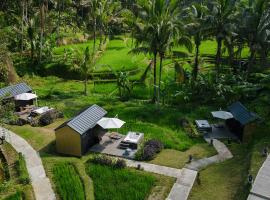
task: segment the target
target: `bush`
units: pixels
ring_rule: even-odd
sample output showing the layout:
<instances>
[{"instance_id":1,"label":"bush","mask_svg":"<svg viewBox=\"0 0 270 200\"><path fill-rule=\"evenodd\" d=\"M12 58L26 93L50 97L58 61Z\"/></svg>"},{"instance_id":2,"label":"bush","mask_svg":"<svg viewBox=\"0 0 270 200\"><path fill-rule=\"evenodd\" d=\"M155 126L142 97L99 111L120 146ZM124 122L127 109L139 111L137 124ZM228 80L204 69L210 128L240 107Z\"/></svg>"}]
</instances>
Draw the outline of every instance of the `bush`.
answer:
<instances>
[{"instance_id":1,"label":"bush","mask_svg":"<svg viewBox=\"0 0 270 200\"><path fill-rule=\"evenodd\" d=\"M61 118L63 117L63 113L59 112L61 111L54 110L50 110L52 111L49 111L42 115L39 119L39 123L41 126L45 126L50 124L54 122L54 120L58 119L56 118Z\"/></svg>"},{"instance_id":2,"label":"bush","mask_svg":"<svg viewBox=\"0 0 270 200\"><path fill-rule=\"evenodd\" d=\"M5 198L4 200L22 200L23 198L23 193L21 191L17 191L17 192Z\"/></svg>"},{"instance_id":3,"label":"bush","mask_svg":"<svg viewBox=\"0 0 270 200\"><path fill-rule=\"evenodd\" d=\"M29 184L30 182L30 180L26 165L26 163L22 154L23 153L19 153L19 158L16 162L16 165L19 176L19 182L23 184Z\"/></svg>"},{"instance_id":4,"label":"bush","mask_svg":"<svg viewBox=\"0 0 270 200\"><path fill-rule=\"evenodd\" d=\"M136 154L135 157L136 160L153 160L157 153L158 153L164 148L163 144L158 140L152 139L147 141L139 148L139 149Z\"/></svg>"},{"instance_id":5,"label":"bush","mask_svg":"<svg viewBox=\"0 0 270 200\"><path fill-rule=\"evenodd\" d=\"M80 177L77 172L75 167L70 163L57 163L53 168L53 178L56 185L57 191L60 196L61 200L69 200L73 199L80 200L85 200L85 198L84 187Z\"/></svg>"},{"instance_id":6,"label":"bush","mask_svg":"<svg viewBox=\"0 0 270 200\"><path fill-rule=\"evenodd\" d=\"M127 165L126 166L126 161L122 159L115 159L108 156L102 155L97 155L93 157L90 161L91 162L97 164L108 166L115 168L122 169L126 167Z\"/></svg>"}]
</instances>

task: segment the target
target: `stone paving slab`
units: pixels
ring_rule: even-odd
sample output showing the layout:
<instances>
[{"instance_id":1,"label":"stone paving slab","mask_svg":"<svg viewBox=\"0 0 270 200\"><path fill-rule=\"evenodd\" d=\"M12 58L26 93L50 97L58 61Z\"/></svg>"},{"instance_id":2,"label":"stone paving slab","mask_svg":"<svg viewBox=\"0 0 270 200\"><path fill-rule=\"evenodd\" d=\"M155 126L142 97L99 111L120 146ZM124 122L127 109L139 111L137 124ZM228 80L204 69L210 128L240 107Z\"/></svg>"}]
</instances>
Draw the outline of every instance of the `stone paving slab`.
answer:
<instances>
[{"instance_id":1,"label":"stone paving slab","mask_svg":"<svg viewBox=\"0 0 270 200\"><path fill-rule=\"evenodd\" d=\"M6 141L11 144L16 151L22 153L24 157L26 162L26 166L30 177L36 200L55 200L56 198L51 185L50 181L46 176L46 175L41 159L35 150L24 139L12 132L0 127L0 135L2 135L3 131L9 134L6 138Z\"/></svg>"},{"instance_id":2,"label":"stone paving slab","mask_svg":"<svg viewBox=\"0 0 270 200\"><path fill-rule=\"evenodd\" d=\"M177 178L181 176L181 169L177 169L164 166L157 165L148 163L135 161L131 160L126 160L128 168L129 167L135 167L135 168L139 165L146 171L163 175L171 177Z\"/></svg>"},{"instance_id":3,"label":"stone paving slab","mask_svg":"<svg viewBox=\"0 0 270 200\"><path fill-rule=\"evenodd\" d=\"M177 183L175 183L172 188L167 199L166 197L166 200L186 200L188 197L190 190L191 189L187 186L182 185Z\"/></svg>"}]
</instances>

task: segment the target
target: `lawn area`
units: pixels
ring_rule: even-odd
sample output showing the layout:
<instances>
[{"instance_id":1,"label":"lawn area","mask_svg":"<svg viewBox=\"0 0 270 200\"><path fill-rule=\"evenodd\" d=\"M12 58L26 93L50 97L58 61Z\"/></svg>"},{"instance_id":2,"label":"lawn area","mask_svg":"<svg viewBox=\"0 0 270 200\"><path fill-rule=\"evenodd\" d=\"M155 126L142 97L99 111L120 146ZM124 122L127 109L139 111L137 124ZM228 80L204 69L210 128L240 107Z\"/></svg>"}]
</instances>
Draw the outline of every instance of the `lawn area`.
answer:
<instances>
[{"instance_id":1,"label":"lawn area","mask_svg":"<svg viewBox=\"0 0 270 200\"><path fill-rule=\"evenodd\" d=\"M192 155L194 159L200 159L205 157L209 157L215 155L216 153L215 149L207 144L201 143L203 144L196 144L192 146L192 147L185 151L179 151L172 149L165 149L160 152L156 157L154 160L150 161L150 163L166 166L174 168L179 168L179 169L183 168L188 160L189 155Z\"/></svg>"},{"instance_id":2,"label":"lawn area","mask_svg":"<svg viewBox=\"0 0 270 200\"><path fill-rule=\"evenodd\" d=\"M224 162L218 164L212 165L201 171L199 176L200 178L201 184L195 183L189 196L189 200L225 200L245 200L247 197L247 178L249 165L248 146L243 144L233 144L229 147L234 156L233 158Z\"/></svg>"},{"instance_id":3,"label":"lawn area","mask_svg":"<svg viewBox=\"0 0 270 200\"><path fill-rule=\"evenodd\" d=\"M132 169L116 169L111 167L90 163L87 164L87 171L89 175L93 180L94 184L95 198L97 200L127 200L125 199L134 200L142 200L146 199L150 195L152 190L156 193L151 195L150 199L160 200L167 196L173 183L173 180L165 180L164 182L165 176L162 180L158 180L159 176L141 171L139 171ZM154 185L160 189L153 187Z\"/></svg>"}]
</instances>

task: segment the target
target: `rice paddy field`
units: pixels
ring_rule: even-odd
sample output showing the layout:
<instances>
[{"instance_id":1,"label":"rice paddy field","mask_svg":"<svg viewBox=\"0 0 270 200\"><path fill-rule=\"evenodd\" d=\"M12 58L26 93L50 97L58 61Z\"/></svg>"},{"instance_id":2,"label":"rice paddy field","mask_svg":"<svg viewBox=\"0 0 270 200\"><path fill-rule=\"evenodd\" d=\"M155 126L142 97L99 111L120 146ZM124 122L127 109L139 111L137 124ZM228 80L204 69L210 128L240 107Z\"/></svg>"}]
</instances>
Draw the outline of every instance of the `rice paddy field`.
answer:
<instances>
[{"instance_id":1,"label":"rice paddy field","mask_svg":"<svg viewBox=\"0 0 270 200\"><path fill-rule=\"evenodd\" d=\"M111 167L98 165L98 164L89 163L87 166L87 172L92 179L94 183L94 192L96 200L127 200L125 199L134 200L142 200L146 199L150 194L151 189L157 180L156 180L155 176L151 175L138 171L127 169L116 169Z\"/></svg>"},{"instance_id":2,"label":"rice paddy field","mask_svg":"<svg viewBox=\"0 0 270 200\"><path fill-rule=\"evenodd\" d=\"M56 187L57 191L59 195L62 200L74 200L72 199L81 200L85 200L85 194L83 184L77 172L75 167L72 164L68 163L57 163L53 168L53 177Z\"/></svg>"}]
</instances>

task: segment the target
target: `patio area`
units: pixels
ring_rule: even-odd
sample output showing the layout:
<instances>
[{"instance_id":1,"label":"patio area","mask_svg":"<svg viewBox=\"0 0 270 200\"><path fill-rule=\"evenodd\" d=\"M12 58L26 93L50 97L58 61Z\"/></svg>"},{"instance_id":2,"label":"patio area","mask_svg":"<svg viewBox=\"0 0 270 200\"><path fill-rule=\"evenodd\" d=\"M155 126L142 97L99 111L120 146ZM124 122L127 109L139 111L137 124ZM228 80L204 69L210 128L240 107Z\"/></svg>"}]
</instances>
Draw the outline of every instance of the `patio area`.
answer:
<instances>
[{"instance_id":1,"label":"patio area","mask_svg":"<svg viewBox=\"0 0 270 200\"><path fill-rule=\"evenodd\" d=\"M212 129L211 133L210 131L205 134L204 137L208 139L223 139L238 140L237 136L231 132L230 131L225 125L222 126L214 124L211 124Z\"/></svg>"},{"instance_id":2,"label":"patio area","mask_svg":"<svg viewBox=\"0 0 270 200\"><path fill-rule=\"evenodd\" d=\"M125 136L118 133L116 135L120 137L112 137L112 133L107 132L104 136L103 136L101 141L100 142L100 143L95 145L90 148L90 151L98 153L101 153L114 156L127 158L130 159L134 159L135 155L138 149L130 150L128 154L127 154L125 149L120 149L119 146L122 140L123 141L125 137Z\"/></svg>"}]
</instances>

